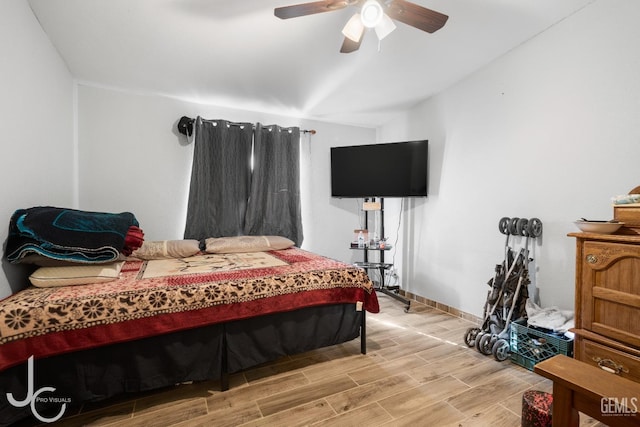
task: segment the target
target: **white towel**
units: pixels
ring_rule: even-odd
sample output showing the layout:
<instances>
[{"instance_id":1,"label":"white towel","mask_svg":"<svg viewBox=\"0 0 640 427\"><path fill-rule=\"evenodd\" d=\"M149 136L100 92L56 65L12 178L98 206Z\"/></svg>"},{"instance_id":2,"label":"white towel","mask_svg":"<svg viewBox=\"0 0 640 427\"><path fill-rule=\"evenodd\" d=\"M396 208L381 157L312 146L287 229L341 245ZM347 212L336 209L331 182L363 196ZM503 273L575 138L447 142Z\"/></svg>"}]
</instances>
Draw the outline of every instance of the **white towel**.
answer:
<instances>
[{"instance_id":1,"label":"white towel","mask_svg":"<svg viewBox=\"0 0 640 427\"><path fill-rule=\"evenodd\" d=\"M526 301L526 308L528 319L528 325L552 330L555 332L565 332L574 326L574 312L567 310L561 310L557 307L541 308L529 299Z\"/></svg>"}]
</instances>

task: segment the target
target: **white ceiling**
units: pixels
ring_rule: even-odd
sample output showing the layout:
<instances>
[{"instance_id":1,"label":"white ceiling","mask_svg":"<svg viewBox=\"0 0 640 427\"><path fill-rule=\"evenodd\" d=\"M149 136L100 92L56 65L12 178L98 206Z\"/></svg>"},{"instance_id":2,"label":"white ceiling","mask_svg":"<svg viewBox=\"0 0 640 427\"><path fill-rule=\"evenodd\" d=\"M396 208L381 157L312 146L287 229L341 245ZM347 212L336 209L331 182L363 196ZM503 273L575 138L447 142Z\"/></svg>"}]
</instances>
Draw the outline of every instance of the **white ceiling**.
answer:
<instances>
[{"instance_id":1,"label":"white ceiling","mask_svg":"<svg viewBox=\"0 0 640 427\"><path fill-rule=\"evenodd\" d=\"M161 94L204 103L344 123L374 126L384 123L393 112L407 108L444 89L572 14L594 0L414 0L417 4L447 14L450 18L443 28L431 35L398 22L397 29L379 44L373 31L366 34L360 50L350 54L338 53L343 39L341 29L355 11L355 7L282 21L273 15L273 8L305 2L301 0L29 0L32 9L75 78L82 82L145 93Z\"/></svg>"}]
</instances>

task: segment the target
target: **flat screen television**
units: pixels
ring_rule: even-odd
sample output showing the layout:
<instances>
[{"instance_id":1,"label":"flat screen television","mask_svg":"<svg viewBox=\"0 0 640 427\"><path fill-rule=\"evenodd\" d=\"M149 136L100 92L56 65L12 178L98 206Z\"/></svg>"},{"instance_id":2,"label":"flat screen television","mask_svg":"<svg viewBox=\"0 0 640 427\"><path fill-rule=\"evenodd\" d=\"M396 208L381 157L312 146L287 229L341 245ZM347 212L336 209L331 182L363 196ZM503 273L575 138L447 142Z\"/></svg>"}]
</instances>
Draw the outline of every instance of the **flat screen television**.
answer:
<instances>
[{"instance_id":1,"label":"flat screen television","mask_svg":"<svg viewBox=\"0 0 640 427\"><path fill-rule=\"evenodd\" d=\"M428 140L423 140L412 141L337 147L331 147L331 197L342 198L399 197L426 197L428 186Z\"/></svg>"}]
</instances>

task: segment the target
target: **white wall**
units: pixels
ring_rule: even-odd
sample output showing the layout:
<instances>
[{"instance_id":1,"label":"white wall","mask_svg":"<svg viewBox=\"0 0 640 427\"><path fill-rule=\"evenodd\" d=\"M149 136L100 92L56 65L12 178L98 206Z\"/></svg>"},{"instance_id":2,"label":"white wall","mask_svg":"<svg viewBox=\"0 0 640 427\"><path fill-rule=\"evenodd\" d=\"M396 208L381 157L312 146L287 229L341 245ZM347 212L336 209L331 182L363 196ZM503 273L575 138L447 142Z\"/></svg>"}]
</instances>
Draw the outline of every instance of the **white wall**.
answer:
<instances>
[{"instance_id":1,"label":"white wall","mask_svg":"<svg viewBox=\"0 0 640 427\"><path fill-rule=\"evenodd\" d=\"M565 235L577 230L571 222L579 218L610 219L613 214L610 197L623 194L640 184L638 162L640 156L640 28L637 24L640 5L636 0L599 0L451 88L415 107L411 112L379 129L378 137L380 141L425 138L430 140L430 197L406 203L403 218L403 286L411 292L480 316L487 291L486 281L492 277L495 264L502 261L505 239L497 227L500 217L539 217L543 223L543 236L534 249L535 265L532 272L544 306L555 305L572 310L574 294L574 240Z\"/></svg>"},{"instance_id":2,"label":"white wall","mask_svg":"<svg viewBox=\"0 0 640 427\"><path fill-rule=\"evenodd\" d=\"M0 177L2 183L0 190L0 242L6 243L9 220L15 209L41 205L72 206L74 199L74 182L73 81L70 74L24 0L3 0L0 4L0 55L2 62L0 69ZM0 274L0 299L25 283L24 269L8 264L3 258L3 270Z\"/></svg>"},{"instance_id":3,"label":"white wall","mask_svg":"<svg viewBox=\"0 0 640 427\"><path fill-rule=\"evenodd\" d=\"M78 85L79 125L78 129L80 168L80 205L82 209L114 212L131 211L136 215L147 240L175 239L183 237L193 147L184 136L177 133L175 126L181 116L195 117L199 115L206 118L291 126L317 130L317 135L303 135L302 169L303 223L305 236L303 248L346 261L354 260L354 254L348 248L353 229L358 227L357 208L353 201L334 200L330 198L329 146L368 143L375 142L375 129L338 125L259 113L196 104L159 96L129 93L86 85Z\"/></svg>"}]
</instances>

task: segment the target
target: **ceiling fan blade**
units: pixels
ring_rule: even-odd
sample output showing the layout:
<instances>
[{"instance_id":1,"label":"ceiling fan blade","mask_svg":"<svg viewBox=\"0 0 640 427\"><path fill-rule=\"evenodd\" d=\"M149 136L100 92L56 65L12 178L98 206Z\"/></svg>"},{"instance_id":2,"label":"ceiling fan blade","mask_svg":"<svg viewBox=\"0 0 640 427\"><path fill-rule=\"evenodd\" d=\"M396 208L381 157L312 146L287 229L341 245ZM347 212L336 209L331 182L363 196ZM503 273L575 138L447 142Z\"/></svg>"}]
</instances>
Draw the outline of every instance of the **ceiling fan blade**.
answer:
<instances>
[{"instance_id":1,"label":"ceiling fan blade","mask_svg":"<svg viewBox=\"0 0 640 427\"><path fill-rule=\"evenodd\" d=\"M427 32L432 33L443 27L448 20L448 16L432 10L404 0L394 0L389 6L386 12L391 18Z\"/></svg>"},{"instance_id":2,"label":"ceiling fan blade","mask_svg":"<svg viewBox=\"0 0 640 427\"><path fill-rule=\"evenodd\" d=\"M348 6L353 1L345 0L325 0L323 1L319 1L295 5L280 7L274 9L274 15L281 19L286 19L298 17L342 9Z\"/></svg>"},{"instance_id":3,"label":"ceiling fan blade","mask_svg":"<svg viewBox=\"0 0 640 427\"><path fill-rule=\"evenodd\" d=\"M364 32L365 31L363 31L358 41L354 41L347 37L345 37L342 46L340 50L341 53L351 53L357 51L360 47L363 38Z\"/></svg>"}]
</instances>

